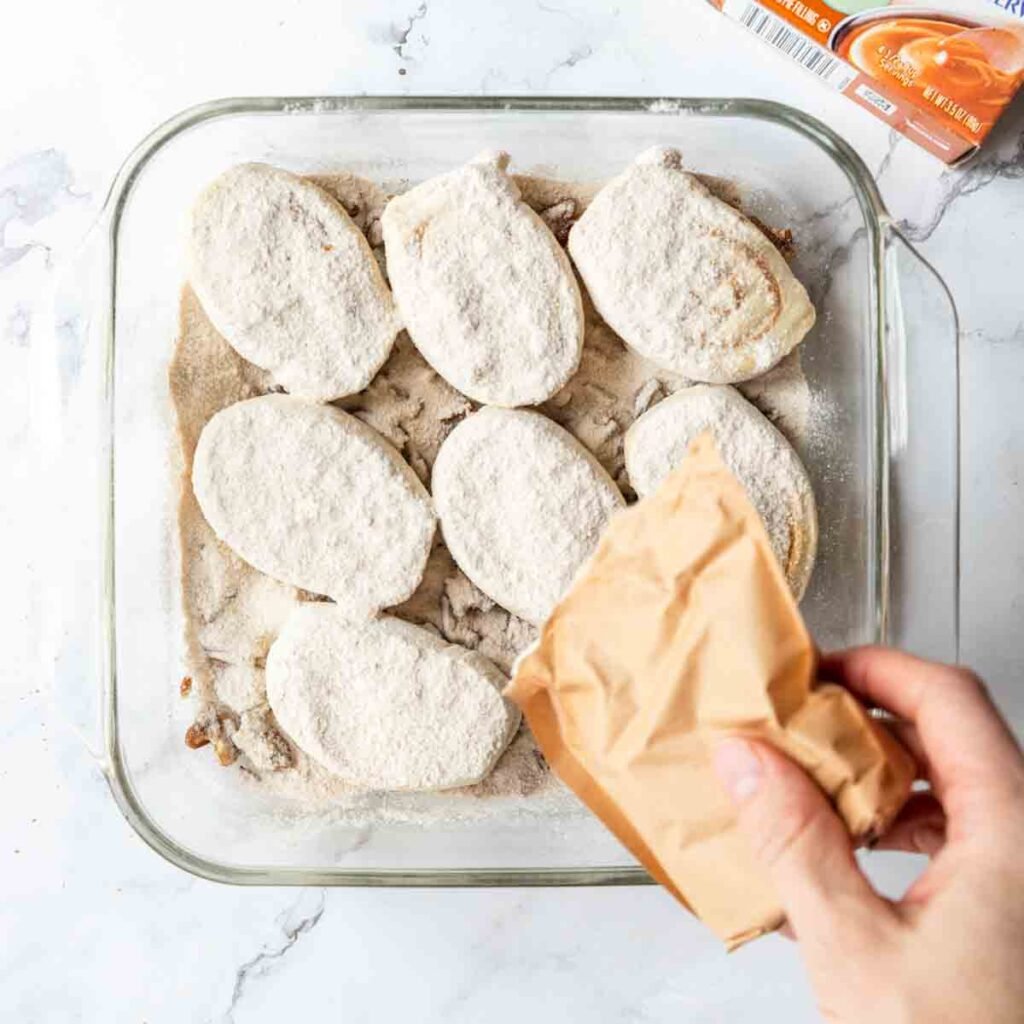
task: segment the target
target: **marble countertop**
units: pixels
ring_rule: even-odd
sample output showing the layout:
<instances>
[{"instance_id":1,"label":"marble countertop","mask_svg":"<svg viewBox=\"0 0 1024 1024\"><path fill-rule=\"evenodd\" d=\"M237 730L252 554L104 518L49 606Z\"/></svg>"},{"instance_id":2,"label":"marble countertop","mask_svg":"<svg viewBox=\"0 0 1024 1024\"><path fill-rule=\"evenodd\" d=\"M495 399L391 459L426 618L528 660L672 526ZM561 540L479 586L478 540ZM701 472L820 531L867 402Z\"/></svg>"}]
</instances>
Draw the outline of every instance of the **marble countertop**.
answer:
<instances>
[{"instance_id":1,"label":"marble countertop","mask_svg":"<svg viewBox=\"0 0 1024 1024\"><path fill-rule=\"evenodd\" d=\"M572 1021L812 1021L814 1009L791 946L773 937L728 956L659 889L454 891L247 889L214 885L181 873L144 847L118 813L96 766L64 718L66 694L91 685L91 668L47 633L41 565L49 564L42 530L40 434L47 411L34 384L41 352L77 350L81 325L73 314L57 319L55 337L46 337L50 285L96 215L119 162L146 130L187 105L221 95L371 93L755 95L793 104L829 122L850 141L876 175L889 208L950 284L961 315L963 542L962 656L981 671L1018 728L1024 719L1018 634L1024 606L1024 413L1024 323L1017 267L1024 238L1024 111L1018 102L984 153L964 170L950 171L726 22L700 0L473 2L462 0L279 0L272 4L187 0L171 5L60 1L56 5L19 3L5 12L0 91L8 99L0 145L0 435L5 473L0 491L0 583L8 648L0 690L0 1003L10 1020L133 1022L320 1020L515 1021L522 1017ZM896 885L914 866L903 861L887 866L887 883Z\"/></svg>"}]
</instances>

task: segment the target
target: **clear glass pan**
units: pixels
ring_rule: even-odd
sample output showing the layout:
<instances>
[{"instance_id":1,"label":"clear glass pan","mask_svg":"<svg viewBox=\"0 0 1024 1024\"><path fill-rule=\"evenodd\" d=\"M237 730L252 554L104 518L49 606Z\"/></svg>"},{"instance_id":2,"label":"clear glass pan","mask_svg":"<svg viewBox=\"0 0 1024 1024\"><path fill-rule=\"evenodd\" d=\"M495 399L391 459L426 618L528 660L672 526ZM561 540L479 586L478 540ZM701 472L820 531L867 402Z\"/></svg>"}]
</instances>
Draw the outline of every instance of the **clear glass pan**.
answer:
<instances>
[{"instance_id":1,"label":"clear glass pan","mask_svg":"<svg viewBox=\"0 0 1024 1024\"><path fill-rule=\"evenodd\" d=\"M99 530L98 556L63 586L67 649L80 658L95 655L97 710L79 694L71 703L124 814L145 841L180 867L206 877L238 883L395 885L628 884L648 879L603 828L585 813L548 816L525 813L513 800L502 811L430 827L400 823L365 826L285 812L180 742L188 712L176 694L183 663L172 464L175 439L165 375L175 333L183 219L199 187L232 163L258 159L305 173L344 169L387 183L414 181L441 172L488 148L507 149L515 170L586 181L608 178L651 144L677 145L691 168L738 184L746 209L770 224L792 228L797 245L796 272L808 286L820 316L803 348L805 372L827 411L829 430L814 432L801 451L813 478L821 512L822 550L802 611L822 648L890 639L936 656L954 658L957 650L958 490L957 336L955 314L943 284L899 236L862 161L826 127L795 110L756 100L327 97L222 100L185 111L149 135L127 159L69 283L91 310L86 367L61 397L66 441L92 437L99 505L76 516Z\"/></svg>"}]
</instances>

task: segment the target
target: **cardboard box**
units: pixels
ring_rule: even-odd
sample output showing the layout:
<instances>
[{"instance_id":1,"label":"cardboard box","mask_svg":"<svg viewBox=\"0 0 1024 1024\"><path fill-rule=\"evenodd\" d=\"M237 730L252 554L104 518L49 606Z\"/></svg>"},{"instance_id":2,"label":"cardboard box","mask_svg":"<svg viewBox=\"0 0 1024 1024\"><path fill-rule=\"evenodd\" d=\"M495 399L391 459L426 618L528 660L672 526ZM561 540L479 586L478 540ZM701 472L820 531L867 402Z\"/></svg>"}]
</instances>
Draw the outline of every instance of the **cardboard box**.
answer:
<instances>
[{"instance_id":1,"label":"cardboard box","mask_svg":"<svg viewBox=\"0 0 1024 1024\"><path fill-rule=\"evenodd\" d=\"M709 0L716 8L945 162L953 164L972 156L1024 81L1024 0L935 0L928 4L898 0L833 0L828 5L820 0Z\"/></svg>"}]
</instances>

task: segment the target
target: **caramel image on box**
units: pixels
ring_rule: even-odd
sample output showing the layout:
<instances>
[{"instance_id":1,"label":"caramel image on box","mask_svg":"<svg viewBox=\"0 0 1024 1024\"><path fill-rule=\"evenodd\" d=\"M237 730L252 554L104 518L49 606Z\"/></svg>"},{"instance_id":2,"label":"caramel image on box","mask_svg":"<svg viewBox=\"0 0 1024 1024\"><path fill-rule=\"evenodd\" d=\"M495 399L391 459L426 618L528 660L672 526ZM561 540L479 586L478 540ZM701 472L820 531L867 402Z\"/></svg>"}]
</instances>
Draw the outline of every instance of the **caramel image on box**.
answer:
<instances>
[{"instance_id":1,"label":"caramel image on box","mask_svg":"<svg viewBox=\"0 0 1024 1024\"><path fill-rule=\"evenodd\" d=\"M946 163L955 163L973 155L1024 81L1024 0L935 0L931 3L867 0L834 0L829 5L818 0L711 0L713 5Z\"/></svg>"}]
</instances>

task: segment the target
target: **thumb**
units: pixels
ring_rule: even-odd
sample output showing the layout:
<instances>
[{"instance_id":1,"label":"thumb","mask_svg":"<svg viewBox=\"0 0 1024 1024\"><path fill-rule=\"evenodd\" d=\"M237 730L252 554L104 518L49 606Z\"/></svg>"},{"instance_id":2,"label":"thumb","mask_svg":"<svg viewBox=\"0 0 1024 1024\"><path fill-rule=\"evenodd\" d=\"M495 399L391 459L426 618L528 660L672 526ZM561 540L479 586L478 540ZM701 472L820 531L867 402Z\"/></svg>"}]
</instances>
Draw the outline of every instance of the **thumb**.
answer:
<instances>
[{"instance_id":1,"label":"thumb","mask_svg":"<svg viewBox=\"0 0 1024 1024\"><path fill-rule=\"evenodd\" d=\"M739 826L750 842L756 860L770 875L795 933L800 940L818 939L834 945L841 937L853 938L858 927L872 930L893 915L890 906L875 893L857 865L846 828L814 781L796 764L767 743L732 737L720 741L714 751L714 768L736 807Z\"/></svg>"}]
</instances>

